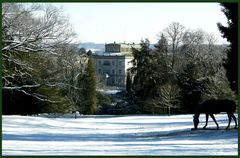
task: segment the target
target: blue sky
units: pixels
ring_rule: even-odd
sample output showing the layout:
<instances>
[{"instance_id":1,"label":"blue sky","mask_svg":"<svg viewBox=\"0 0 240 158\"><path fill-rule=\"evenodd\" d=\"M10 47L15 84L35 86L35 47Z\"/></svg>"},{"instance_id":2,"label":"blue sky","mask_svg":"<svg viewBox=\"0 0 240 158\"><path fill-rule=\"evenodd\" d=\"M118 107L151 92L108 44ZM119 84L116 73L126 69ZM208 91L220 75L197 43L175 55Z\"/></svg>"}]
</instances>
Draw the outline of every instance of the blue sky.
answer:
<instances>
[{"instance_id":1,"label":"blue sky","mask_svg":"<svg viewBox=\"0 0 240 158\"><path fill-rule=\"evenodd\" d=\"M221 11L221 6L217 3L58 3L57 6L61 6L65 14L69 16L70 21L78 35L78 40L82 42L109 43L114 41L119 42L131 42L139 43L141 39L148 38L151 43L155 43L158 38L157 34L165 28L172 22L179 22L187 28L194 29L201 29L207 32L215 34L218 39L218 43L226 43L226 40L222 38L218 30L216 23L219 22L226 25L227 20L225 16Z\"/></svg>"}]
</instances>

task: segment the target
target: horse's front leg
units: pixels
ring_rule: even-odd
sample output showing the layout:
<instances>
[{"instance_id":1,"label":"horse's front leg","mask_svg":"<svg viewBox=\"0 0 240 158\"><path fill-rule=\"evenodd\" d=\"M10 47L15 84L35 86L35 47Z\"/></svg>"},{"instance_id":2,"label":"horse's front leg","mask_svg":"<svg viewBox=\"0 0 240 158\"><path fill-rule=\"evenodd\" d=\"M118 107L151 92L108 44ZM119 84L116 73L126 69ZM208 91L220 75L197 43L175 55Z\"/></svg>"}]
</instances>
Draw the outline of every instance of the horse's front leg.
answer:
<instances>
[{"instance_id":1,"label":"horse's front leg","mask_svg":"<svg viewBox=\"0 0 240 158\"><path fill-rule=\"evenodd\" d=\"M213 114L210 114L211 117L217 126L217 129L219 129L219 126Z\"/></svg>"},{"instance_id":2,"label":"horse's front leg","mask_svg":"<svg viewBox=\"0 0 240 158\"><path fill-rule=\"evenodd\" d=\"M205 129L207 127L208 123L209 114L206 113L206 122L204 127L203 128Z\"/></svg>"}]
</instances>

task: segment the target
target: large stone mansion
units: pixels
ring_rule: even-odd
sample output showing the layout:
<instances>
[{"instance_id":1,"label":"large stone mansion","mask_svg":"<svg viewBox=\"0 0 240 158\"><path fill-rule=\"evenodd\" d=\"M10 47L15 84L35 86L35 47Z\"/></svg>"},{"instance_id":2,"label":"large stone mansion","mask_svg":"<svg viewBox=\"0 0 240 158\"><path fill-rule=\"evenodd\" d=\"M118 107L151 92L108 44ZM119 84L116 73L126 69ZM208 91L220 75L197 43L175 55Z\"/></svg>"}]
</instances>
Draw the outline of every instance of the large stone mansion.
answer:
<instances>
[{"instance_id":1,"label":"large stone mansion","mask_svg":"<svg viewBox=\"0 0 240 158\"><path fill-rule=\"evenodd\" d=\"M96 75L97 73L98 80L108 86L115 86L121 88L125 88L126 83L127 71L128 69L132 67L132 63L130 62L133 58L132 53L132 48L140 49L140 45L138 44L133 44L117 43L113 43L105 44L105 51L101 54L93 54L93 56L95 63Z\"/></svg>"}]
</instances>

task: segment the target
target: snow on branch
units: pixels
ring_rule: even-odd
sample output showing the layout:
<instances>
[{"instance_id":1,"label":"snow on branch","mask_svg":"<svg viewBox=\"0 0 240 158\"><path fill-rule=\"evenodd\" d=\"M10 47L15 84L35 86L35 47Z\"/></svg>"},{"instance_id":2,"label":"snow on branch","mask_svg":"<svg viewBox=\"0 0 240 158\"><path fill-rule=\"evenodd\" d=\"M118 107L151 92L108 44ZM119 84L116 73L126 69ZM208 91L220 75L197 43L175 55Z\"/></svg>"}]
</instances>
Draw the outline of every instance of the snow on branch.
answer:
<instances>
[{"instance_id":1,"label":"snow on branch","mask_svg":"<svg viewBox=\"0 0 240 158\"><path fill-rule=\"evenodd\" d=\"M46 98L48 97L34 93L32 93L32 94L27 92L24 90L17 89L17 91L19 91L25 94L26 95L33 97L40 101L44 102L55 103L61 103L61 101L54 101L47 99ZM45 98L41 98L42 97L43 97Z\"/></svg>"},{"instance_id":2,"label":"snow on branch","mask_svg":"<svg viewBox=\"0 0 240 158\"><path fill-rule=\"evenodd\" d=\"M60 9L50 5L34 6L28 6L16 3L14 4L8 3L3 4L2 19L3 23L2 24L2 33L3 31L2 41L3 45L2 50L3 52L7 51L16 52L39 52L39 51L57 55L54 51L57 50L51 48L57 48L59 44L69 43L74 38L75 34L72 30L71 26L67 18L63 15L61 13ZM33 13L35 12L41 13L41 16Z\"/></svg>"},{"instance_id":3,"label":"snow on branch","mask_svg":"<svg viewBox=\"0 0 240 158\"><path fill-rule=\"evenodd\" d=\"M18 86L6 87L2 87L2 89L11 90L21 89L26 88L37 88L41 86L40 84L35 84L37 85L26 85Z\"/></svg>"},{"instance_id":4,"label":"snow on branch","mask_svg":"<svg viewBox=\"0 0 240 158\"><path fill-rule=\"evenodd\" d=\"M65 86L73 88L77 90L83 89L78 87L77 87L73 85L65 83L61 83L49 84L49 83L44 85L51 87Z\"/></svg>"}]
</instances>

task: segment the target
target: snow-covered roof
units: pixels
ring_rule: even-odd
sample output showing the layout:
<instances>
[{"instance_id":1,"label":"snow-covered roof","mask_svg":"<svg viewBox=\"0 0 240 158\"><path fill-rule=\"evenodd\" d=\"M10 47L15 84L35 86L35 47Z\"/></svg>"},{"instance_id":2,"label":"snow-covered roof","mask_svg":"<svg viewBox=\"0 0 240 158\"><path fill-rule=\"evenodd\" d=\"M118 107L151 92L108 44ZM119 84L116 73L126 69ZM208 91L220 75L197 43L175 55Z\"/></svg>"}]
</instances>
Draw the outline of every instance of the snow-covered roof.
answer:
<instances>
[{"instance_id":1,"label":"snow-covered roof","mask_svg":"<svg viewBox=\"0 0 240 158\"><path fill-rule=\"evenodd\" d=\"M92 54L102 56L123 56L127 54L129 54L129 52L117 52L119 53L113 52L95 52Z\"/></svg>"}]
</instances>

